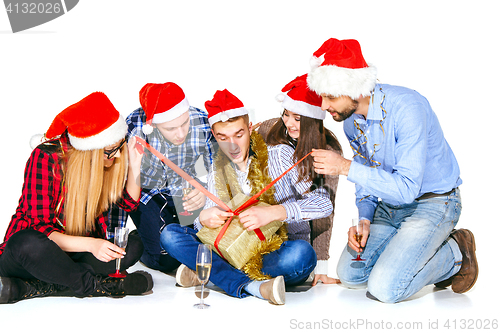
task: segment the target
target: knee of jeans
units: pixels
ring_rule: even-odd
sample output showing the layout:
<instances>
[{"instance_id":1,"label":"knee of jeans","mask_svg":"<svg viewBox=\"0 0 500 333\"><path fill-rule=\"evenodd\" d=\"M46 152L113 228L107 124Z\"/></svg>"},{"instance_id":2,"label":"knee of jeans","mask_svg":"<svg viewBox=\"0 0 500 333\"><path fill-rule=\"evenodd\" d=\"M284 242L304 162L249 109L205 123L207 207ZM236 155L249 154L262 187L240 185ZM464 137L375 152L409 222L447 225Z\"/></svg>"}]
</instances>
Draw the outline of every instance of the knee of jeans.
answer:
<instances>
[{"instance_id":1,"label":"knee of jeans","mask_svg":"<svg viewBox=\"0 0 500 333\"><path fill-rule=\"evenodd\" d=\"M297 268L297 262L299 262L300 273L303 274L312 271L316 265L317 261L317 257L315 252L311 245L307 242L302 240L295 240L287 243L290 252L288 258L291 260L285 260L280 264L291 266Z\"/></svg>"},{"instance_id":2,"label":"knee of jeans","mask_svg":"<svg viewBox=\"0 0 500 333\"><path fill-rule=\"evenodd\" d=\"M337 266L337 275L341 282L343 286L352 289L362 289L366 288L368 279L366 266L365 262L353 262L351 256L347 254L342 254Z\"/></svg>"},{"instance_id":3,"label":"knee of jeans","mask_svg":"<svg viewBox=\"0 0 500 333\"><path fill-rule=\"evenodd\" d=\"M368 290L373 297L384 303L395 303L402 300L405 289L400 287L401 286L398 282L386 275L382 274L378 274L373 272L368 281Z\"/></svg>"},{"instance_id":4,"label":"knee of jeans","mask_svg":"<svg viewBox=\"0 0 500 333\"><path fill-rule=\"evenodd\" d=\"M160 242L161 246L165 251L170 252L170 247L171 247L173 242L174 242L173 232L168 229L168 226L164 228L160 235Z\"/></svg>"},{"instance_id":5,"label":"knee of jeans","mask_svg":"<svg viewBox=\"0 0 500 333\"><path fill-rule=\"evenodd\" d=\"M356 277L353 273L355 272L347 272L346 270L342 270L337 268L337 275L343 286L350 289L362 289L366 288L367 284L367 283L364 278L358 277Z\"/></svg>"},{"instance_id":6,"label":"knee of jeans","mask_svg":"<svg viewBox=\"0 0 500 333\"><path fill-rule=\"evenodd\" d=\"M163 249L169 253L171 253L175 252L178 238L177 236L180 231L181 226L177 224L168 224L163 230L160 236L160 242Z\"/></svg>"}]
</instances>

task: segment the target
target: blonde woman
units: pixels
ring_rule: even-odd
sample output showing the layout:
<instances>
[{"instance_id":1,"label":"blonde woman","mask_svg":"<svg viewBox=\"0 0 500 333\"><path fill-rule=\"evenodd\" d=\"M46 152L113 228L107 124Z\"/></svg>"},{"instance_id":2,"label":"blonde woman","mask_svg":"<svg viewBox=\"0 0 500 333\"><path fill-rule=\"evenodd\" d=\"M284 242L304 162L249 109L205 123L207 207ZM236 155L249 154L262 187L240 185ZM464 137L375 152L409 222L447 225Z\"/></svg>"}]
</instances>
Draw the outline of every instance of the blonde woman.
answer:
<instances>
[{"instance_id":1,"label":"blonde woman","mask_svg":"<svg viewBox=\"0 0 500 333\"><path fill-rule=\"evenodd\" d=\"M141 294L152 289L153 282L149 274L141 271L132 273L121 279L107 277L115 268L115 259L122 257L121 268L125 270L137 262L143 251L142 243L138 237L130 237L127 249L121 249L106 239L107 212L114 203L129 212L137 208L140 188L135 181L138 176L142 156L135 147L134 138L125 145L126 123L104 93L95 92L67 108L57 115L45 135L48 140L34 149L26 165L24 185L18 207L8 227L4 240L0 247L0 303L12 303L32 297L55 295L71 295L79 297L94 296L123 296L127 294Z\"/></svg>"}]
</instances>

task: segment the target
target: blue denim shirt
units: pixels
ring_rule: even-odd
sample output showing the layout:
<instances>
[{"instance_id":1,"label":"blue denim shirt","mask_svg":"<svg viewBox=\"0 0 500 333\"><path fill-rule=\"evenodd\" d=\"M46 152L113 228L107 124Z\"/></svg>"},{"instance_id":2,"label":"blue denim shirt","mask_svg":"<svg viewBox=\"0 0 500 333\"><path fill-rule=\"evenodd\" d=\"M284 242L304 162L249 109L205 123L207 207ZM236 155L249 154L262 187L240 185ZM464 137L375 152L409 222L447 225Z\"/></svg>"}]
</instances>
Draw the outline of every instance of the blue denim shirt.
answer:
<instances>
[{"instance_id":1,"label":"blue denim shirt","mask_svg":"<svg viewBox=\"0 0 500 333\"><path fill-rule=\"evenodd\" d=\"M371 221L379 199L389 204L398 205L412 202L421 195L428 192L445 193L462 184L458 162L445 138L436 115L427 100L417 92L407 88L382 84L377 84L371 99L366 120L362 115L354 114L344 122L344 130L354 152L354 156L347 179L356 184L356 202L360 219L367 219Z\"/></svg>"}]
</instances>

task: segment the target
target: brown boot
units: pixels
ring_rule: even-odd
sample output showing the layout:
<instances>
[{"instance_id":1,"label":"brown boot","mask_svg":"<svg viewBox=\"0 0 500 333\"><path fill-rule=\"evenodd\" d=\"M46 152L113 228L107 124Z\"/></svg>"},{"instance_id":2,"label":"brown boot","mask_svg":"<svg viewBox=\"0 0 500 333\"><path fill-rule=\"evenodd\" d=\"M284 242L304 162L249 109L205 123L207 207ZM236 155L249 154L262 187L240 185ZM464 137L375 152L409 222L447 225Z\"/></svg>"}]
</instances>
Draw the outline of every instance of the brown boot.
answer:
<instances>
[{"instance_id":1,"label":"brown boot","mask_svg":"<svg viewBox=\"0 0 500 333\"><path fill-rule=\"evenodd\" d=\"M438 288L445 288L451 285L454 292L459 293L464 293L470 290L474 285L477 280L478 274L478 265L475 253L476 248L474 236L472 232L466 229L460 229L452 231L451 236L457 243L462 254L462 264L459 272L448 279L435 284Z\"/></svg>"}]
</instances>

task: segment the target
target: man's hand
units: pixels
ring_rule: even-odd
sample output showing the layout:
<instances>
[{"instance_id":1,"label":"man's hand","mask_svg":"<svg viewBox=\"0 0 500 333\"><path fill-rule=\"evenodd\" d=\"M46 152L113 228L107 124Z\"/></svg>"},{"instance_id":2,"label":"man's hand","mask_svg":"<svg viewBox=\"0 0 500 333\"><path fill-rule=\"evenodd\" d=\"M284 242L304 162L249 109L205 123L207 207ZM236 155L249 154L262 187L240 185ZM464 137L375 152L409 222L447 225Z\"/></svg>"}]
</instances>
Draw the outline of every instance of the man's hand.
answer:
<instances>
[{"instance_id":1,"label":"man's hand","mask_svg":"<svg viewBox=\"0 0 500 333\"><path fill-rule=\"evenodd\" d=\"M284 207L280 205L274 205L272 206L254 206L247 209L239 214L240 221L246 229L251 231L266 225L273 221L281 221L286 219L287 217L286 211Z\"/></svg>"},{"instance_id":2,"label":"man's hand","mask_svg":"<svg viewBox=\"0 0 500 333\"><path fill-rule=\"evenodd\" d=\"M314 162L313 164L315 172L319 174L334 175L342 175L347 176L349 172L351 161L346 159L336 152L329 150L313 149L312 155L314 158Z\"/></svg>"},{"instance_id":3,"label":"man's hand","mask_svg":"<svg viewBox=\"0 0 500 333\"><path fill-rule=\"evenodd\" d=\"M324 284L339 284L342 282L338 279L329 277L325 274L315 274L314 277L314 279L312 283L312 286L314 286L320 281Z\"/></svg>"},{"instance_id":4,"label":"man's hand","mask_svg":"<svg viewBox=\"0 0 500 333\"><path fill-rule=\"evenodd\" d=\"M227 212L221 209L221 208L217 206L205 209L200 212L200 223L204 226L211 228L216 228L224 224L224 223L229 217L233 216L233 212Z\"/></svg>"},{"instance_id":5,"label":"man's hand","mask_svg":"<svg viewBox=\"0 0 500 333\"><path fill-rule=\"evenodd\" d=\"M190 211L194 211L198 209L203 207L205 205L206 197L202 192L195 188L188 194L186 195L182 198L184 200L183 205L184 210Z\"/></svg>"},{"instance_id":6,"label":"man's hand","mask_svg":"<svg viewBox=\"0 0 500 333\"><path fill-rule=\"evenodd\" d=\"M351 227L348 232L348 244L350 248L357 252L361 252L363 247L365 247L368 237L370 233L370 221L365 219L360 221L359 224L362 229L362 235L361 245L356 241L355 237L356 231L356 227Z\"/></svg>"}]
</instances>

